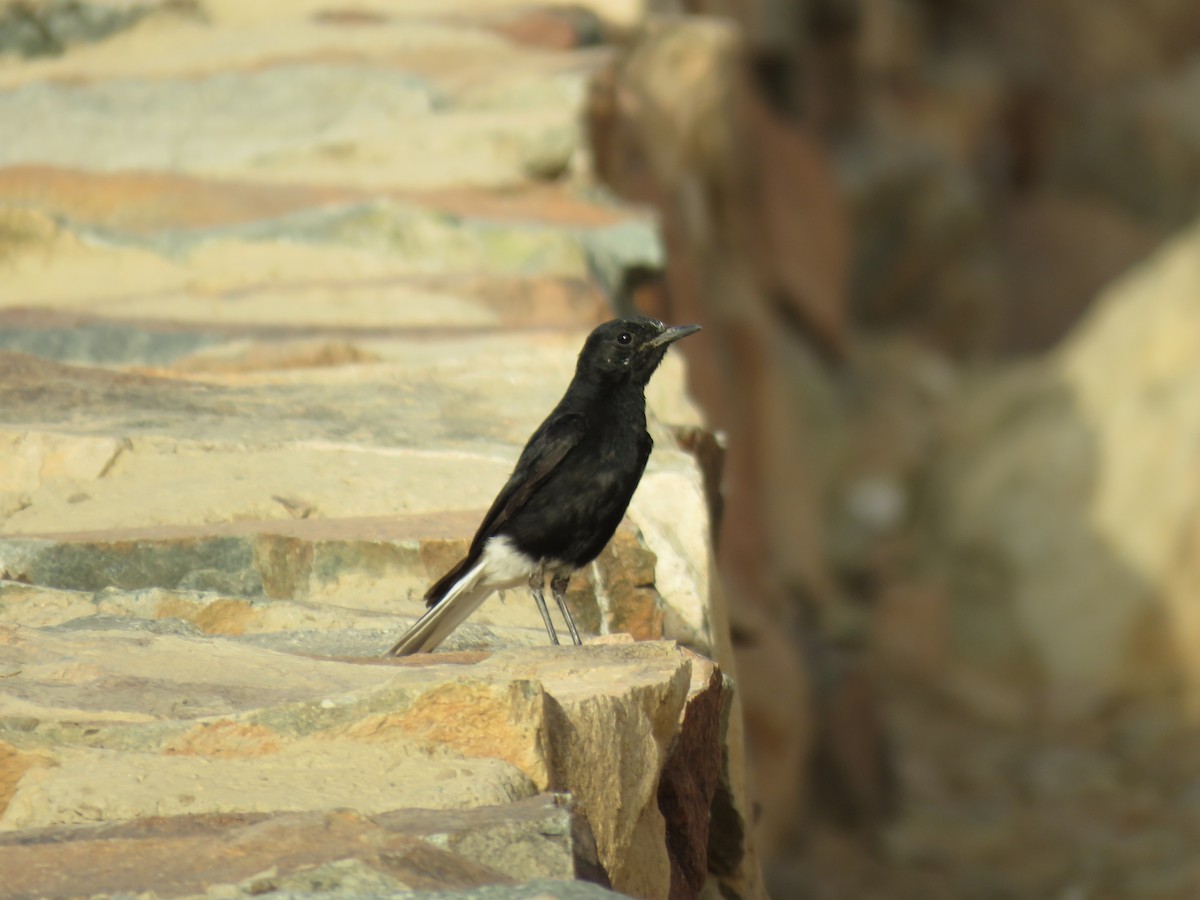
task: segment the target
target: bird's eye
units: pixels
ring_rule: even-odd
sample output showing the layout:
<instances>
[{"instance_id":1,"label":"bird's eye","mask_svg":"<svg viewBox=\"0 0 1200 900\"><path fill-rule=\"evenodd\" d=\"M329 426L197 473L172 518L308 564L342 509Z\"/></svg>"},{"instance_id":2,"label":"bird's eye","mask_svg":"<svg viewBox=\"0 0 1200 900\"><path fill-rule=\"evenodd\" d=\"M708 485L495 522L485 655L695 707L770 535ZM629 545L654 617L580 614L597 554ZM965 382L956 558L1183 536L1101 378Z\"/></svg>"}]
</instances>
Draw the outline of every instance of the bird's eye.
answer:
<instances>
[{"instance_id":1,"label":"bird's eye","mask_svg":"<svg viewBox=\"0 0 1200 900\"><path fill-rule=\"evenodd\" d=\"M630 344L632 341L632 335L627 332L621 332L618 337L617 340L619 344L626 345Z\"/></svg>"}]
</instances>

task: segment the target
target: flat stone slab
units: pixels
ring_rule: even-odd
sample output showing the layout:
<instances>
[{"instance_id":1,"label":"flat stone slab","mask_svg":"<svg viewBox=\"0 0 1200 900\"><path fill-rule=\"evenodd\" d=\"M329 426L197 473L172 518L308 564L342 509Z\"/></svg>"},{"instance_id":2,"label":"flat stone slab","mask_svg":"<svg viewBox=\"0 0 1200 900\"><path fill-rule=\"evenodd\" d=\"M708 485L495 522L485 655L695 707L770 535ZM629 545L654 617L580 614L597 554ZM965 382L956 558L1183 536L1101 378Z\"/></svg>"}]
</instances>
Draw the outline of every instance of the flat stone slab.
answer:
<instances>
[{"instance_id":1,"label":"flat stone slab","mask_svg":"<svg viewBox=\"0 0 1200 900\"><path fill-rule=\"evenodd\" d=\"M166 231L217 229L282 218L300 211L366 203L380 197L452 217L501 222L535 222L581 228L607 225L645 216L622 205L600 188L571 181L536 183L505 191L475 189L458 185L438 190L407 191L391 188L360 188L344 185L273 184L244 179L207 178L167 171L85 171L38 163L0 168L0 199L13 206L41 210L82 226L147 237Z\"/></svg>"},{"instance_id":2,"label":"flat stone slab","mask_svg":"<svg viewBox=\"0 0 1200 900\"><path fill-rule=\"evenodd\" d=\"M490 499L504 482L524 440L568 381L581 333L546 332L516 342L498 335L373 343L379 362L333 369L266 370L205 379L161 377L61 365L29 356L0 353L0 577L40 586L80 591L164 589L199 590L239 597L297 600L392 614L420 615L424 589L461 556ZM629 512L635 534L614 543L595 567L575 580L582 624L655 638L665 634L705 647L708 585L708 515L697 464L660 428L659 444ZM490 599L476 619L480 624L538 628L533 604ZM695 415L678 401L683 371L671 360L651 391L651 405ZM597 601L588 580L608 587ZM639 560L646 551L654 555L648 569Z\"/></svg>"},{"instance_id":3,"label":"flat stone slab","mask_svg":"<svg viewBox=\"0 0 1200 900\"><path fill-rule=\"evenodd\" d=\"M262 181L421 186L514 184L566 171L581 141L576 117L589 71L603 56L543 54L516 47L483 29L457 28L429 21L381 22L368 29L349 29L301 15L289 22L227 23L219 29L194 18L161 16L64 59L40 61L0 71L0 127L10 138L0 150L0 164L49 163L83 169L149 169L243 175ZM31 129L15 126L32 114L54 126ZM121 123L136 118L140 138Z\"/></svg>"},{"instance_id":4,"label":"flat stone slab","mask_svg":"<svg viewBox=\"0 0 1200 900\"><path fill-rule=\"evenodd\" d=\"M478 327L503 323L508 308L520 315L520 298L502 287L514 278L599 279L606 288L615 288L627 267L659 265L663 253L649 221L637 216L608 222L602 215L578 225L498 218L443 212L403 200L377 199L305 208L243 224L204 228L158 229L151 235L53 219L46 213L4 203L0 195L0 254L6 277L0 287L0 307L83 312L117 318L204 323L215 321L252 326L426 327L457 322ZM481 276L500 279L494 292Z\"/></svg>"},{"instance_id":5,"label":"flat stone slab","mask_svg":"<svg viewBox=\"0 0 1200 900\"><path fill-rule=\"evenodd\" d=\"M94 592L47 588L9 581L0 583L0 624L52 629L58 632L93 631L140 632L196 637L207 635L229 638L258 647L306 656L363 658L380 656L412 622L420 611L416 604L395 604L392 610L370 611L328 603L233 596L213 592L156 588L129 590L109 588ZM457 630L443 646L455 650L494 650L508 647L543 646L548 643L542 622L526 602L512 602L513 597L497 611L492 602ZM586 613L589 606L573 598L576 620L587 634Z\"/></svg>"},{"instance_id":6,"label":"flat stone slab","mask_svg":"<svg viewBox=\"0 0 1200 900\"><path fill-rule=\"evenodd\" d=\"M0 673L5 689L0 710L0 831L192 814L234 815L349 807L366 816L400 808L465 809L506 804L549 790L571 792L594 833L599 860L616 885L640 894L663 894L672 874L659 789L661 772L696 767L673 750L681 724L701 715L704 752L719 760L721 705L713 665L664 641L505 651L491 655L433 654L402 660L314 660L219 639L131 632L63 632L7 627L0 630Z\"/></svg>"},{"instance_id":7,"label":"flat stone slab","mask_svg":"<svg viewBox=\"0 0 1200 900\"><path fill-rule=\"evenodd\" d=\"M152 892L161 898L221 892L223 897L339 890L373 888L382 891L440 889L543 879L569 880L597 866L590 845L578 843L573 834L579 826L566 799L545 795L504 805L455 811L407 809L366 816L347 810L295 813L249 813L144 819L132 822L29 830L18 834L0 834L0 867L6 872L5 897L71 897L83 895Z\"/></svg>"}]
</instances>

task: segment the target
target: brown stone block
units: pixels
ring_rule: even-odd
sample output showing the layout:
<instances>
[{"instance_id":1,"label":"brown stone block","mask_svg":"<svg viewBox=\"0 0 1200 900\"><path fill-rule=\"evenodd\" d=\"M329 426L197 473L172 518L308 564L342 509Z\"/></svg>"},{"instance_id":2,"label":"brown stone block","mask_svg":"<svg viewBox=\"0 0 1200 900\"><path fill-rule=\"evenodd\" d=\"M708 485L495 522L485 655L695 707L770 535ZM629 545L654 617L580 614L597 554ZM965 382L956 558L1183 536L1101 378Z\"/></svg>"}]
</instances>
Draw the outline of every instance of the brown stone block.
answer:
<instances>
[{"instance_id":1,"label":"brown stone block","mask_svg":"<svg viewBox=\"0 0 1200 900\"><path fill-rule=\"evenodd\" d=\"M4 813L22 778L31 769L56 765L53 760L40 754L24 752L0 740L0 816Z\"/></svg>"},{"instance_id":2,"label":"brown stone block","mask_svg":"<svg viewBox=\"0 0 1200 900\"><path fill-rule=\"evenodd\" d=\"M662 638L664 618L663 600L655 588L655 573L656 557L645 545L637 531L630 527L624 527L619 529L596 562L606 600L609 632L626 632L638 640L657 640Z\"/></svg>"}]
</instances>

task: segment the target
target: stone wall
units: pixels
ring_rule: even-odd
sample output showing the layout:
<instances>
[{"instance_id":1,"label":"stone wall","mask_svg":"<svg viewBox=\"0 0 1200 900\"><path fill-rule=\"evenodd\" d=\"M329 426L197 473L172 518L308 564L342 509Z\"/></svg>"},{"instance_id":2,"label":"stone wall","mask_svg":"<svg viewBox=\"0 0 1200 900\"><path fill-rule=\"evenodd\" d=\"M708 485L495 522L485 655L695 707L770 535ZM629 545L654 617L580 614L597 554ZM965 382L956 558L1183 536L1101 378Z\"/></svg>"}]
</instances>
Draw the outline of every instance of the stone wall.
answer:
<instances>
[{"instance_id":1,"label":"stone wall","mask_svg":"<svg viewBox=\"0 0 1200 900\"><path fill-rule=\"evenodd\" d=\"M1194 778L1171 761L1195 750L1194 579L1187 560L1196 518L1193 364L1196 179L1194 71L1200 57L1200 21L1194 4L988 4L910 0L665 2L592 87L589 130L598 174L621 195L659 210L667 257L662 278L639 277L628 293L641 306L714 324L688 349L690 385L727 443L718 547L743 694L760 841L777 896L1031 896L1070 890L1191 896L1200 876L1182 848L1199 835ZM1136 854L1117 821L1144 800L1157 822ZM1120 848L1096 871L1086 861L1099 845Z\"/></svg>"}]
</instances>

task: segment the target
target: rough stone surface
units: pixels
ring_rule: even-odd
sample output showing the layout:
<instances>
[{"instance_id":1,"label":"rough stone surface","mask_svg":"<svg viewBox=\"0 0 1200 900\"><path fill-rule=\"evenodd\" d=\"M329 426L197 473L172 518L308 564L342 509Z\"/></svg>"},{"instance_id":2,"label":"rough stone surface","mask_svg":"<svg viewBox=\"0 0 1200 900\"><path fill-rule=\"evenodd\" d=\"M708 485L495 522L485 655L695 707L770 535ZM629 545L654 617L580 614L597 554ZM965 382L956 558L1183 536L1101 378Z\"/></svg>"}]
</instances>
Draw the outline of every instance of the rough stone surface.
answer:
<instances>
[{"instance_id":1,"label":"rough stone surface","mask_svg":"<svg viewBox=\"0 0 1200 900\"><path fill-rule=\"evenodd\" d=\"M59 55L72 45L100 41L133 27L147 17L156 14L187 14L186 5L157 2L137 2L125 4L70 2L63 0L47 0L36 4L10 4L0 11L0 55L15 54L27 57Z\"/></svg>"},{"instance_id":2,"label":"rough stone surface","mask_svg":"<svg viewBox=\"0 0 1200 900\"><path fill-rule=\"evenodd\" d=\"M727 689L718 668L696 656L693 660L692 679L695 696L687 706L679 734L675 741L658 787L658 806L666 822L667 847L671 865L671 897L692 897L700 895L710 873L710 833L715 796L724 787L728 792L728 784L722 785L722 760L720 736ZM719 821L720 826L728 826L728 821Z\"/></svg>"},{"instance_id":3,"label":"rough stone surface","mask_svg":"<svg viewBox=\"0 0 1200 900\"><path fill-rule=\"evenodd\" d=\"M710 514L699 466L673 429L705 425L686 392L683 359L672 353L647 392L657 450L617 540L570 588L586 636L616 644L552 650L524 590L491 598L433 659L382 662L379 655L423 609L423 590L457 560L528 436L568 384L583 336L607 317L630 272L661 267L664 251L653 216L609 198L590 181L580 115L590 77L611 52L599 45L645 11L627 0L536 10L523 3L205 3L15 4L0 16L0 215L0 868L22 867L17 895L316 896L511 885L511 895L584 896L569 880L588 879L643 897L696 896L706 870L706 811L695 801L671 813L689 839L669 842L657 791L664 771L718 754L722 783L741 789L740 726L719 715L711 665L662 638L718 653ZM705 765L701 801L717 776Z\"/></svg>"},{"instance_id":4,"label":"rough stone surface","mask_svg":"<svg viewBox=\"0 0 1200 900\"><path fill-rule=\"evenodd\" d=\"M3 796L0 829L19 834L38 828L188 815L217 816L352 809L394 828L414 815L390 810L468 810L520 801L541 790L569 791L596 844L595 870L605 872L616 888L640 897L672 894L672 858L704 852L708 809L671 810L675 822L685 815L699 844L668 843L660 802L660 774L669 766L693 768L696 758L721 755L720 679L712 664L665 643L625 643L576 649L539 648L460 660L441 655L404 665L311 659L211 638L83 631L54 634L37 629L8 627L3 633ZM570 878L590 842L576 851L569 823L558 826L558 850L537 844L523 851L522 825L506 813L495 813L487 830L478 813L464 813L473 833L439 845L518 878L542 872ZM455 819L430 812L407 832L456 832ZM711 763L693 777L715 790L717 767Z\"/></svg>"},{"instance_id":5,"label":"rough stone surface","mask_svg":"<svg viewBox=\"0 0 1200 900\"><path fill-rule=\"evenodd\" d=\"M386 367L351 384L321 385L311 368L260 384L217 384L124 374L46 362L30 356L4 355L8 445L15 460L4 481L6 535L32 534L31 538L5 538L1 567L10 579L74 590L186 588L416 613L426 584L450 563L472 529L515 458L515 449L562 387L536 383L529 349L512 358L499 338L475 345L476 357L489 344L500 353L496 366L524 372L535 397L526 408L511 392L497 399L505 416L491 423L483 413L484 373L472 371L465 356L456 363L423 342L412 343L401 372ZM707 572L697 564L706 513L699 491L684 492L696 524L689 529L666 522L655 493L635 503L631 515L668 566L668 584L680 597L677 635L703 646ZM695 463L665 440L645 480L645 491L679 490L698 477ZM475 379L475 387L432 380L426 390L382 393L380 387L435 376ZM490 606L524 623L538 621L529 605L495 603ZM574 350L562 339L559 364L565 382ZM431 429L442 436L440 449L427 448ZM104 416L81 421L81 404ZM25 404L32 390L40 396L35 408ZM475 458L464 474L463 452ZM74 533L60 534L68 520Z\"/></svg>"},{"instance_id":6,"label":"rough stone surface","mask_svg":"<svg viewBox=\"0 0 1200 900\"><path fill-rule=\"evenodd\" d=\"M307 813L197 815L122 823L41 829L0 837L0 858L5 859L6 896L70 897L85 894L140 891L146 871L156 872L158 896L190 896L229 887L239 896L294 892L320 893L372 886L379 890L437 890L536 879L571 879L571 809L551 798L539 797L501 807L482 807L446 816L417 809L367 816L348 810Z\"/></svg>"}]
</instances>

